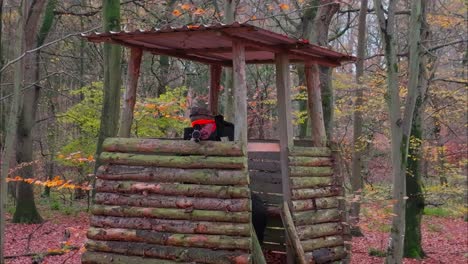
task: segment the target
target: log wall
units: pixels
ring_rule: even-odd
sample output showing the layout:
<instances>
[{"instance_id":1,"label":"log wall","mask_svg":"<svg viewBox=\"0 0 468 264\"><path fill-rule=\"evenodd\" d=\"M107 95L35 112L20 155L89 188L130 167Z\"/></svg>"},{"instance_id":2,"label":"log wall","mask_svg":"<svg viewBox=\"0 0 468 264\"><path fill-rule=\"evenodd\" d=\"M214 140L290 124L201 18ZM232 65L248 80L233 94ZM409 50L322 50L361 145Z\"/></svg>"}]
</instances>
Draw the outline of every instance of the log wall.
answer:
<instances>
[{"instance_id":1,"label":"log wall","mask_svg":"<svg viewBox=\"0 0 468 264\"><path fill-rule=\"evenodd\" d=\"M234 142L204 142L196 143L190 141L147 139L110 138L104 142L104 151L100 157L102 166L97 170L96 194L95 203L92 209L91 226L87 233L88 241L86 245L87 251L82 258L82 263L126 263L130 261L137 263L183 263L244 264L251 263L251 207L247 161L242 146Z\"/></svg>"},{"instance_id":2,"label":"log wall","mask_svg":"<svg viewBox=\"0 0 468 264\"><path fill-rule=\"evenodd\" d=\"M305 253L306 258L309 262L315 257L315 263L326 263L345 259L347 255L345 247L346 228L343 224L344 220L342 204L343 191L341 182L334 177L332 153L329 148L318 148L310 147L310 141L295 141L295 146L289 150L289 171L292 203L291 210L295 227ZM279 164L280 155L278 151L271 151L273 140L268 147L262 148L262 143L256 143L256 148L250 148L248 154L248 162L250 178L250 188L264 200L269 208L269 217L263 247L270 250L285 252L286 246L285 231L279 213L279 208L283 202L281 176Z\"/></svg>"},{"instance_id":3,"label":"log wall","mask_svg":"<svg viewBox=\"0 0 468 264\"><path fill-rule=\"evenodd\" d=\"M344 260L347 256L344 240L345 235L345 227L343 219L344 211L342 207L343 188L341 182L333 171L333 163L332 154L329 148L323 147L302 147L296 146L289 150L289 162L290 182L292 197L292 206L291 211L298 236L308 262L323 263L327 263Z\"/></svg>"}]
</instances>

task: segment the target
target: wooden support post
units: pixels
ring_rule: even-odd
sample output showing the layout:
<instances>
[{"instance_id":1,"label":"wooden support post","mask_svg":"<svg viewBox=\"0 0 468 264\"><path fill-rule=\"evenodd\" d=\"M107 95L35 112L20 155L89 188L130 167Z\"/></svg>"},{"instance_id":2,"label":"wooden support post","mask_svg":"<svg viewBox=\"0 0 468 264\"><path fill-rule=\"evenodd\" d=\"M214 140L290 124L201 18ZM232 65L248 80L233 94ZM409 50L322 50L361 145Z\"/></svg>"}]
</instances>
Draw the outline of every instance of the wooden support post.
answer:
<instances>
[{"instance_id":1,"label":"wooden support post","mask_svg":"<svg viewBox=\"0 0 468 264\"><path fill-rule=\"evenodd\" d=\"M292 113L290 94L289 65L289 59L287 55L288 54L278 53L275 55L276 65L276 83L277 89L279 125L280 149L280 160L282 179L283 200L290 205L291 203L291 191L290 189L288 155L289 150L293 145L293 132L291 112ZM289 244L287 249L288 257L288 263L294 263L294 254Z\"/></svg>"},{"instance_id":2,"label":"wooden support post","mask_svg":"<svg viewBox=\"0 0 468 264\"><path fill-rule=\"evenodd\" d=\"M247 146L247 96L246 75L245 70L246 66L245 61L245 47L243 43L237 41L233 41L232 51L233 57L233 75L234 103L234 109L227 109L227 111L231 111L236 114L234 115L235 135L235 140L241 142L245 153Z\"/></svg>"},{"instance_id":3,"label":"wooden support post","mask_svg":"<svg viewBox=\"0 0 468 264\"><path fill-rule=\"evenodd\" d=\"M252 258L253 264L266 264L266 262L261 246L254 229L253 225L251 223L251 227L252 247Z\"/></svg>"},{"instance_id":4,"label":"wooden support post","mask_svg":"<svg viewBox=\"0 0 468 264\"><path fill-rule=\"evenodd\" d=\"M209 106L210 110L213 115L218 115L219 111L218 104L219 97L220 83L222 70L222 66L220 65L210 65L210 80L209 101Z\"/></svg>"},{"instance_id":5,"label":"wooden support post","mask_svg":"<svg viewBox=\"0 0 468 264\"><path fill-rule=\"evenodd\" d=\"M326 146L326 142L327 140L325 131L325 127L323 114L321 92L320 88L319 69L317 64L306 63L305 68L306 81L308 100L308 110L311 121L312 131L312 139L314 147Z\"/></svg>"},{"instance_id":6,"label":"wooden support post","mask_svg":"<svg viewBox=\"0 0 468 264\"><path fill-rule=\"evenodd\" d=\"M288 164L288 149L293 146L293 134L292 119L291 115L292 111L291 106L290 91L289 68L289 62L287 54L276 54L276 80L278 104L280 148L280 158L282 178L282 183L284 199L289 205L291 201Z\"/></svg>"},{"instance_id":7,"label":"wooden support post","mask_svg":"<svg viewBox=\"0 0 468 264\"><path fill-rule=\"evenodd\" d=\"M127 80L126 89L124 96L124 100L120 122L118 137L130 137L130 133L133 120L133 116L134 108L136 100L136 93L140 71L140 67L142 56L142 49L138 48L132 48L131 51L128 66Z\"/></svg>"},{"instance_id":8,"label":"wooden support post","mask_svg":"<svg viewBox=\"0 0 468 264\"><path fill-rule=\"evenodd\" d=\"M280 211L281 217L283 222L287 237L295 250L296 256L299 262L299 264L306 264L305 254L301 244L300 240L296 231L289 207L287 202L284 201L283 204L281 212Z\"/></svg>"}]
</instances>

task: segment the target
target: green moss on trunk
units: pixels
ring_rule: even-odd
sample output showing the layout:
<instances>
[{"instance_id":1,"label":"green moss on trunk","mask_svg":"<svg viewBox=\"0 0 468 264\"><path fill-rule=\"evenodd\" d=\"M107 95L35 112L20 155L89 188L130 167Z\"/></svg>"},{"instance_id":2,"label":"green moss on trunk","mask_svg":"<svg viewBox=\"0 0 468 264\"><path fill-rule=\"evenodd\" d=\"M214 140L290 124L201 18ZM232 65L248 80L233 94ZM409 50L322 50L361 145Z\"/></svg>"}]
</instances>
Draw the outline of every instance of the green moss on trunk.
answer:
<instances>
[{"instance_id":1,"label":"green moss on trunk","mask_svg":"<svg viewBox=\"0 0 468 264\"><path fill-rule=\"evenodd\" d=\"M406 257L419 259L424 257L425 255L422 248L421 239L421 221L424 209L424 194L422 189L421 172L421 163L422 159L421 146L422 134L423 134L421 114L422 99L419 96L416 103L416 108L413 117L413 121L411 130L410 145L408 152L406 182L408 199L406 203L406 212L405 216L406 222L405 230L404 255Z\"/></svg>"}]
</instances>

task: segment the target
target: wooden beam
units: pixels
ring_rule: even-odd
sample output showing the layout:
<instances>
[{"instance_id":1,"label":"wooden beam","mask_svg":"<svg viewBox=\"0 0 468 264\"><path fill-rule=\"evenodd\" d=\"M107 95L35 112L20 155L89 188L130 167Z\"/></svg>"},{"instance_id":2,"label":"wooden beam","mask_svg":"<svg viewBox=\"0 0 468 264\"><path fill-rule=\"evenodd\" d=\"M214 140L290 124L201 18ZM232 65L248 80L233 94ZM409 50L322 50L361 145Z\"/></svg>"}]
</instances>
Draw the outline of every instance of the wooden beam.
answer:
<instances>
[{"instance_id":1,"label":"wooden beam","mask_svg":"<svg viewBox=\"0 0 468 264\"><path fill-rule=\"evenodd\" d=\"M209 101L209 107L212 114L216 116L217 115L219 110L218 107L219 94L221 77L222 70L222 66L218 65L210 65L210 80Z\"/></svg>"},{"instance_id":2,"label":"wooden beam","mask_svg":"<svg viewBox=\"0 0 468 264\"><path fill-rule=\"evenodd\" d=\"M132 48L139 48L145 51L147 51L157 55L165 55L169 56L188 60L195 61L207 64L217 64L229 67L233 64L228 60L224 61L218 60L202 57L184 54L173 50L161 49L150 47L143 45L134 44L123 41L118 39L112 38L107 42L120 45Z\"/></svg>"},{"instance_id":3,"label":"wooden beam","mask_svg":"<svg viewBox=\"0 0 468 264\"><path fill-rule=\"evenodd\" d=\"M280 212L281 217L284 224L285 229L287 237L295 250L296 256L299 262L299 264L307 264L305 257L305 255L301 242L297 233L296 230L292 216L287 202L285 200L283 203L282 209Z\"/></svg>"},{"instance_id":4,"label":"wooden beam","mask_svg":"<svg viewBox=\"0 0 468 264\"><path fill-rule=\"evenodd\" d=\"M321 147L326 146L326 142L327 140L325 131L325 127L323 114L321 92L320 88L319 69L317 64L305 64L305 72L308 100L307 102L309 115L311 119L312 133L312 139L314 147Z\"/></svg>"},{"instance_id":5,"label":"wooden beam","mask_svg":"<svg viewBox=\"0 0 468 264\"><path fill-rule=\"evenodd\" d=\"M280 146L280 163L282 179L282 183L283 201L289 205L291 202L291 192L289 179L288 158L288 149L293 146L293 136L292 119L291 115L292 111L291 105L289 71L289 61L287 53L275 53L276 65L276 88L277 88L279 128ZM287 249L287 263L290 264L294 263L294 252L289 243Z\"/></svg>"},{"instance_id":6,"label":"wooden beam","mask_svg":"<svg viewBox=\"0 0 468 264\"><path fill-rule=\"evenodd\" d=\"M276 55L276 83L277 89L279 126L280 146L281 172L282 170L283 190L284 198L290 205L291 197L289 181L288 160L288 149L293 146L293 135L292 118L291 113L292 113L290 93L289 64L289 62L287 54L281 53Z\"/></svg>"},{"instance_id":7,"label":"wooden beam","mask_svg":"<svg viewBox=\"0 0 468 264\"><path fill-rule=\"evenodd\" d=\"M140 66L142 58L143 49L137 48L132 48L130 52L130 56L128 64L127 80L126 89L124 96L124 101L120 121L118 136L121 137L130 137L130 133L133 120L133 116L136 99L136 92L138 84L138 80L140 72Z\"/></svg>"},{"instance_id":8,"label":"wooden beam","mask_svg":"<svg viewBox=\"0 0 468 264\"><path fill-rule=\"evenodd\" d=\"M233 41L232 47L233 59L233 78L234 100L234 109L227 109L227 111L231 111L235 113L234 117L235 133L234 137L236 141L240 141L243 147L241 148L245 151L247 148L247 143L248 139L247 134L247 97L246 74L245 67L246 69L245 56L245 47L243 43L239 41Z\"/></svg>"}]
</instances>

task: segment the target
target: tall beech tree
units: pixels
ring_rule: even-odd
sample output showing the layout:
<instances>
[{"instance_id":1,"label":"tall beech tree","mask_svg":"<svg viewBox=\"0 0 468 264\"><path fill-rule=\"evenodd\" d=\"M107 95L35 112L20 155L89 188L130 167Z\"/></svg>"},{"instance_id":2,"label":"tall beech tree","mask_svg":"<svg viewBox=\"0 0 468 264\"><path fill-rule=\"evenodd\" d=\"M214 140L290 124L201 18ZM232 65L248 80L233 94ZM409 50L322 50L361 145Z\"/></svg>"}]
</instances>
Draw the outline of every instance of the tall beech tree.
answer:
<instances>
[{"instance_id":1,"label":"tall beech tree","mask_svg":"<svg viewBox=\"0 0 468 264\"><path fill-rule=\"evenodd\" d=\"M104 84L103 88L104 92L103 105L101 113L100 128L96 153L96 157L98 158L102 150L102 144L105 138L117 135L118 130L120 107L121 72L121 47L118 45L114 45L105 43L103 48ZM104 0L102 12L103 14L103 29L105 32L110 31L120 31L120 1L116 0ZM96 160L96 169L99 165L99 159Z\"/></svg>"},{"instance_id":2,"label":"tall beech tree","mask_svg":"<svg viewBox=\"0 0 468 264\"><path fill-rule=\"evenodd\" d=\"M403 116L400 111L401 107L400 101L398 75L399 69L396 50L396 29L395 16L398 0L389 0L388 6L385 12L381 0L374 0L374 4L378 20L381 36L383 42L386 65L387 81L387 101L388 105L391 130L391 147L393 186L393 198L394 202L391 233L387 254L386 263L402 263L404 242L405 218L406 194L406 168L408 153L408 148L414 111L418 94L418 83L420 60L420 31L422 22L421 15L421 0L412 1L408 43L409 43L409 79L407 88L408 92L406 96ZM384 13L388 14L386 18Z\"/></svg>"},{"instance_id":3,"label":"tall beech tree","mask_svg":"<svg viewBox=\"0 0 468 264\"><path fill-rule=\"evenodd\" d=\"M357 197L361 194L363 186L362 171L363 164L362 161L362 157L364 149L364 143L362 137L363 117L362 113L363 99L363 84L362 79L364 75L364 59L366 54L365 52L367 44L366 33L366 23L368 0L361 0L361 4L358 21L358 38L356 70L356 82L357 86L356 91L356 99L354 107L353 138L353 147L351 184L353 193ZM352 235L359 236L363 236L357 223L359 222L360 206L359 198L352 202L351 201L350 215L351 229Z\"/></svg>"},{"instance_id":4,"label":"tall beech tree","mask_svg":"<svg viewBox=\"0 0 468 264\"><path fill-rule=\"evenodd\" d=\"M424 134L423 119L426 97L426 92L429 85L430 75L427 70L428 65L435 65L428 57L427 53L423 54L421 49L419 49L420 55L418 82L418 87L417 96L411 129L411 134L406 176L407 196L405 218L404 257L422 259L425 255L422 246L421 225L421 221L423 214L425 203L422 180L422 168L423 158L422 143ZM420 32L421 38L421 42L425 42L429 37L429 26L427 22L427 6L432 4L421 1L420 13L421 27ZM411 72L417 69L410 68ZM416 34L419 32L413 32Z\"/></svg>"},{"instance_id":5,"label":"tall beech tree","mask_svg":"<svg viewBox=\"0 0 468 264\"><path fill-rule=\"evenodd\" d=\"M24 86L27 87L23 93L22 107L19 116L19 120L17 130L17 137L16 160L18 164L27 164L20 169L20 173L23 178L34 178L34 171L30 163L33 161L33 129L36 122L36 113L37 113L41 87L38 83L39 77L39 58L37 53L27 53L24 57ZM46 0L38 0L36 1L24 1L25 8L24 15L27 18L24 26L24 40L25 50L31 50L41 45L39 41L44 41L43 36L39 32L39 22L47 2ZM38 223L43 221L37 210L34 199L33 185L23 182L19 182L17 189L17 200L16 209L13 218L13 222L18 223ZM44 19L46 25L49 22Z\"/></svg>"},{"instance_id":6,"label":"tall beech tree","mask_svg":"<svg viewBox=\"0 0 468 264\"><path fill-rule=\"evenodd\" d=\"M11 99L10 108L8 115L8 120L5 129L6 134L5 137L5 145L3 149L1 159L0 184L0 264L4 264L5 224L7 201L7 186L6 179L8 174L10 163L14 155L14 143L16 139L16 131L18 124L18 114L20 110L21 99L20 94L23 82L23 60L19 60L14 66L14 76L13 95ZM25 51L24 42L24 30L25 16L19 15L18 18L18 25L16 33L16 43L13 56L18 57ZM20 14L24 14L26 7L24 4L23 7L19 12Z\"/></svg>"}]
</instances>

